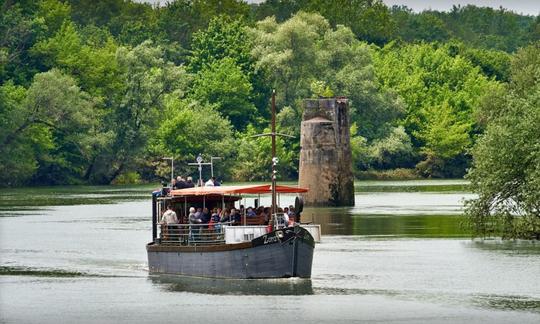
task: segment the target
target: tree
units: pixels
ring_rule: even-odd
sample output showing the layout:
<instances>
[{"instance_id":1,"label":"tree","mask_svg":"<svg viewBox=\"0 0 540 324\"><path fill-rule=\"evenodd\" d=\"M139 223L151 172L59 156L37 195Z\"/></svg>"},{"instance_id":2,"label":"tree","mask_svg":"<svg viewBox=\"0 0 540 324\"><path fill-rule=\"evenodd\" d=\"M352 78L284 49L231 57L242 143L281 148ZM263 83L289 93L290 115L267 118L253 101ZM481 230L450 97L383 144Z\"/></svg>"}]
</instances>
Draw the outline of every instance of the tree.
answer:
<instances>
[{"instance_id":1,"label":"tree","mask_svg":"<svg viewBox=\"0 0 540 324\"><path fill-rule=\"evenodd\" d=\"M122 72L121 76L125 87L122 92L119 101L115 104L114 109L106 119L107 129L114 134L111 141L90 164L86 173L89 180L99 183L109 183L125 171L129 171L144 152L149 135L155 130L163 110L163 101L167 93L182 97L189 79L184 69L164 60L162 48L153 45L152 41L147 41L132 49L119 47L116 58L119 67Z\"/></svg>"},{"instance_id":2,"label":"tree","mask_svg":"<svg viewBox=\"0 0 540 324\"><path fill-rule=\"evenodd\" d=\"M94 120L92 114L93 103L88 95L80 90L74 79L61 73L57 70L52 70L48 72L37 74L25 97L21 101L22 89L11 86L4 87L4 95L7 100L4 106L5 112L9 114L3 122L4 129L1 140L2 156L9 159L19 156L24 156L27 161L22 161L23 167L13 166L13 162L6 161L6 169L2 171L2 179L13 174L10 169L23 169L15 172L16 178L10 179L7 183L21 183L33 176L38 183L56 184L61 183L69 183L80 176L89 153L93 138L87 134L94 125Z\"/></svg>"},{"instance_id":3,"label":"tree","mask_svg":"<svg viewBox=\"0 0 540 324\"><path fill-rule=\"evenodd\" d=\"M42 27L41 21L34 19L33 15L37 9L36 4L31 1L29 3L25 1L22 3L12 3L6 2L2 5L0 17L0 84L9 80L13 81L17 84L22 84L26 86L31 82L33 74L37 73L36 68L33 64L29 64L29 54L28 49L31 48L36 41L38 32Z\"/></svg>"},{"instance_id":4,"label":"tree","mask_svg":"<svg viewBox=\"0 0 540 324\"><path fill-rule=\"evenodd\" d=\"M508 238L540 239L540 146L538 136L538 125L540 121L540 43L537 43L519 51L512 60L511 81L508 87L508 93L503 95L502 100L497 99L492 101L496 106L490 108L490 117L485 134L480 137L473 149L473 165L467 176L474 192L478 194L478 198L467 202L466 213L474 236L500 236Z\"/></svg>"},{"instance_id":5,"label":"tree","mask_svg":"<svg viewBox=\"0 0 540 324\"><path fill-rule=\"evenodd\" d=\"M248 34L244 24L239 20L233 20L227 16L218 16L210 20L207 29L197 31L193 35L191 45L191 54L189 62L189 70L196 73L216 61L226 58L232 59L245 73L253 72L253 60L250 53L251 49L250 43L248 40Z\"/></svg>"},{"instance_id":6,"label":"tree","mask_svg":"<svg viewBox=\"0 0 540 324\"><path fill-rule=\"evenodd\" d=\"M401 104L398 99L392 92L383 89L379 86L374 71L370 51L367 45L357 40L351 30L347 27L339 26L334 30L320 14L300 12L280 25L271 17L259 23L254 31L254 45L253 54L257 59L258 68L267 70L270 81L277 90L278 106L289 106L298 110L299 100L311 97L311 85L315 82L323 82L335 95L348 96L351 101L352 121L358 121L360 134L371 139L389 130L385 125L395 120L402 110Z\"/></svg>"},{"instance_id":7,"label":"tree","mask_svg":"<svg viewBox=\"0 0 540 324\"><path fill-rule=\"evenodd\" d=\"M70 21L64 21L61 27L53 36L46 38L35 44L31 50L32 56L39 60L44 69L49 69L54 67L62 70L78 79L82 89L90 93L101 100L112 100L115 94L121 91L122 84L118 78L120 71L115 57L118 46L112 37L108 36L99 42L86 44L81 37L74 23ZM91 42L92 38L87 39ZM109 103L104 102L105 106Z\"/></svg>"},{"instance_id":8,"label":"tree","mask_svg":"<svg viewBox=\"0 0 540 324\"><path fill-rule=\"evenodd\" d=\"M327 93L332 93L339 96L346 96L350 99L351 122L357 122L357 132L352 136L363 136L369 141L386 136L391 132L393 124L403 111L403 105L393 91L382 88L377 80L373 66L371 51L367 44L359 41L348 27L338 26L334 30L320 14L300 12L280 25L272 17L258 23L257 28L253 30L254 44L253 54L257 59L257 67L268 71L269 80L277 90L277 105L287 107L288 124L283 126L283 132L293 135L296 139L285 139L284 146L292 152L299 152L299 125L301 121L301 99L309 98L318 84L323 85ZM295 156L293 162L299 157Z\"/></svg>"},{"instance_id":9,"label":"tree","mask_svg":"<svg viewBox=\"0 0 540 324\"><path fill-rule=\"evenodd\" d=\"M259 115L268 116L267 110L267 105L269 97L269 86L265 84L264 75L264 71L255 69L255 61L251 54L252 46L252 41L245 25L241 20L234 20L227 16L220 15L211 19L207 29L198 31L194 33L191 45L191 54L189 61L188 69L194 73L200 72L204 69L207 72L215 67L216 62L224 59L228 59L241 70L241 72L249 82L251 89L249 95L245 96L246 100L253 104L257 107ZM246 118L253 118L253 116L247 115ZM238 126L236 121L233 123ZM213 68L209 67L213 64ZM226 115L228 114L220 110Z\"/></svg>"},{"instance_id":10,"label":"tree","mask_svg":"<svg viewBox=\"0 0 540 324\"><path fill-rule=\"evenodd\" d=\"M249 125L247 130L239 136L236 142L236 147L238 152L236 156L237 162L231 173L233 179L246 181L268 181L271 176L272 165L271 156L271 138L267 136L261 137L253 137L259 132L253 127ZM277 170L277 175L278 181L297 177L297 170L298 162L297 155L298 151L293 151L288 149L286 144L281 136L276 139L276 154L279 159ZM264 128L263 133L270 133L270 128Z\"/></svg>"},{"instance_id":11,"label":"tree","mask_svg":"<svg viewBox=\"0 0 540 324\"><path fill-rule=\"evenodd\" d=\"M24 100L26 96L26 88L14 85L11 81L0 86L0 143L0 182L7 186L24 184L29 178L33 176L37 168L37 162L35 156L34 142L35 136L19 136L23 134L16 134L18 128L23 124L26 117L26 112L23 105Z\"/></svg>"},{"instance_id":12,"label":"tree","mask_svg":"<svg viewBox=\"0 0 540 324\"><path fill-rule=\"evenodd\" d=\"M236 129L243 130L249 122L255 119L257 111L251 100L252 94L252 87L247 77L231 58L227 58L212 63L199 72L195 78L192 90L194 98L202 102L207 102L215 106L218 111L224 116L229 119Z\"/></svg>"},{"instance_id":13,"label":"tree","mask_svg":"<svg viewBox=\"0 0 540 324\"><path fill-rule=\"evenodd\" d=\"M154 157L169 156L174 156L178 170L185 175L190 172L187 166L187 162L193 162L199 153L206 157L211 156L219 156L223 158L220 164L222 170L227 170L232 164L235 159L236 161L232 128L230 122L221 116L219 112L211 106L193 101L170 98L165 105L164 116L165 116L155 134L150 140L150 152Z\"/></svg>"},{"instance_id":14,"label":"tree","mask_svg":"<svg viewBox=\"0 0 540 324\"><path fill-rule=\"evenodd\" d=\"M221 15L226 15L234 19L245 18L249 16L250 9L248 4L243 1L235 0L176 0L178 1L167 2L165 6L159 9L158 14L158 23L159 29L163 31L167 39L172 42L178 42L183 48L188 48L194 32L207 27L207 25L212 18Z\"/></svg>"},{"instance_id":15,"label":"tree","mask_svg":"<svg viewBox=\"0 0 540 324\"><path fill-rule=\"evenodd\" d=\"M450 45L422 44L400 46L395 44L389 44L380 51L376 52L375 63L377 74L384 86L397 92L405 101L407 112L406 116L401 123L412 138L414 145L424 153L424 162L418 165L421 172L427 175L462 176L467 163L462 163L466 153L472 144L472 138L477 128L475 122L475 113L482 101L483 96L496 87L498 83L485 77L470 61L459 55L451 54L454 48ZM457 163L459 168L452 167L452 163Z\"/></svg>"}]
</instances>

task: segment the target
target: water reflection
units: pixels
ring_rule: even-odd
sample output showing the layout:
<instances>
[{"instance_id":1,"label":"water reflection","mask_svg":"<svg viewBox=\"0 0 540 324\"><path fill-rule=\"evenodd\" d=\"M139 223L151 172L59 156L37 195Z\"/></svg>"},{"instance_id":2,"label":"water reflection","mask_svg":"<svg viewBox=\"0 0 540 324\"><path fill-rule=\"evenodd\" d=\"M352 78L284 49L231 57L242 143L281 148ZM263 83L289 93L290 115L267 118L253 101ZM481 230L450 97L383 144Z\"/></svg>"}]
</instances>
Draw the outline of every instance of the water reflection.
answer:
<instances>
[{"instance_id":1,"label":"water reflection","mask_svg":"<svg viewBox=\"0 0 540 324\"><path fill-rule=\"evenodd\" d=\"M256 279L248 280L203 278L189 277L173 275L150 275L149 278L153 284L156 284L168 291L181 292L189 292L202 294L219 295L261 295L265 296L276 295L313 295L312 283L310 279L291 278L283 279Z\"/></svg>"},{"instance_id":2,"label":"water reflection","mask_svg":"<svg viewBox=\"0 0 540 324\"><path fill-rule=\"evenodd\" d=\"M471 242L470 246L481 251L491 252L502 253L509 256L530 256L537 257L540 253L540 242L534 241L523 240L503 241L500 239L476 239Z\"/></svg>"},{"instance_id":3,"label":"water reflection","mask_svg":"<svg viewBox=\"0 0 540 324\"><path fill-rule=\"evenodd\" d=\"M529 311L533 312L540 313L540 300L538 299L522 296L489 295L478 295L471 298L471 303L477 306L484 308L488 308L502 310L514 310Z\"/></svg>"},{"instance_id":4,"label":"water reflection","mask_svg":"<svg viewBox=\"0 0 540 324\"><path fill-rule=\"evenodd\" d=\"M10 211L12 216L14 216L13 211L24 211L42 209L37 207L45 206L78 205L88 205L109 204L127 201L142 200L149 200L151 191L155 189L155 185L141 185L139 186L68 186L46 187L18 188L0 189L0 211Z\"/></svg>"},{"instance_id":5,"label":"water reflection","mask_svg":"<svg viewBox=\"0 0 540 324\"><path fill-rule=\"evenodd\" d=\"M350 208L306 208L302 221L321 224L321 230L323 235L359 235L382 236L409 237L468 237L469 233L462 225L463 217L459 215L421 215L369 214L356 214L354 209Z\"/></svg>"}]
</instances>

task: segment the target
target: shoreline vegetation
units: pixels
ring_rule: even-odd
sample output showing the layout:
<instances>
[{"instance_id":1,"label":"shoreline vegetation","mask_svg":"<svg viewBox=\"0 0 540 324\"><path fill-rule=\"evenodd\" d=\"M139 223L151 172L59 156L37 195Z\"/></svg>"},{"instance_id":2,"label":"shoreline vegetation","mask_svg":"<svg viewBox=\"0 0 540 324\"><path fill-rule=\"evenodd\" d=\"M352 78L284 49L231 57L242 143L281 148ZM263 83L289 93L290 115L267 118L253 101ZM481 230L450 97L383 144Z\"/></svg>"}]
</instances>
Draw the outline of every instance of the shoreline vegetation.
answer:
<instances>
[{"instance_id":1,"label":"shoreline vegetation","mask_svg":"<svg viewBox=\"0 0 540 324\"><path fill-rule=\"evenodd\" d=\"M356 177L370 179L467 178L478 198L467 203L467 215L476 236L540 237L540 148L536 126L540 124L540 16L525 16L507 10L473 6L455 6L448 12L429 10L417 13L403 6L387 7L381 0L350 1L282 0L248 4L242 1L178 0L157 6L125 0L3 0L0 7L0 187L84 184L91 185L139 183L169 179L171 162L163 157L174 157L174 175L196 175L196 169L188 165L201 153L206 162L212 157L221 157L214 169L224 181L257 181L268 179L270 138L252 136L268 132L270 90L277 90L277 131L293 137L277 139L280 181L298 178L299 129L305 98L344 96L349 99L353 169Z\"/></svg>"}]
</instances>

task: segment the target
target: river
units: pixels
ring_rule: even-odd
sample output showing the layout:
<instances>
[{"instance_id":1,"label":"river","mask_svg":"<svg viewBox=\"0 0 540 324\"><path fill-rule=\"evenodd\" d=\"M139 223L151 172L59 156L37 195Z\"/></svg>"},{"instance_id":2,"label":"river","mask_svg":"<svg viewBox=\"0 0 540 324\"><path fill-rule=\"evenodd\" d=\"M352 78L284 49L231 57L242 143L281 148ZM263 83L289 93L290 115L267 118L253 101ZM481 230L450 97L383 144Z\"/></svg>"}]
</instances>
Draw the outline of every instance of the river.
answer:
<instances>
[{"instance_id":1,"label":"river","mask_svg":"<svg viewBox=\"0 0 540 324\"><path fill-rule=\"evenodd\" d=\"M423 181L356 181L356 206L352 208L306 208L302 221L313 221L322 224L322 242L315 247L312 280L290 279L268 280L217 280L148 275L145 246L151 237L150 196L151 186L115 187L69 187L0 189L0 322L7 323L346 323L356 322L503 323L540 323L540 243L526 241L472 240L461 225L463 200L473 198L463 180L427 180ZM288 204L293 198L284 196L281 204Z\"/></svg>"}]
</instances>

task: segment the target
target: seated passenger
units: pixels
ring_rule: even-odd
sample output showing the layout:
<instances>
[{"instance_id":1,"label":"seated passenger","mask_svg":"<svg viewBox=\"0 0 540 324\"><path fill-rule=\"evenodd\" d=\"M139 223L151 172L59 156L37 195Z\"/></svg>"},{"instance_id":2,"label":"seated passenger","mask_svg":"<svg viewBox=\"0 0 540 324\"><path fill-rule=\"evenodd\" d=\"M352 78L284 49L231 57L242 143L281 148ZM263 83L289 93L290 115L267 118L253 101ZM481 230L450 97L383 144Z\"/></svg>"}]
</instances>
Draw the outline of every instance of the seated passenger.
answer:
<instances>
[{"instance_id":1,"label":"seated passenger","mask_svg":"<svg viewBox=\"0 0 540 324\"><path fill-rule=\"evenodd\" d=\"M205 186L212 186L212 188L215 184L215 179L216 178L212 177L205 183Z\"/></svg>"},{"instance_id":2,"label":"seated passenger","mask_svg":"<svg viewBox=\"0 0 540 324\"><path fill-rule=\"evenodd\" d=\"M265 224L268 224L271 218L271 211L270 207L265 207L263 210L263 211L262 215L264 216Z\"/></svg>"},{"instance_id":3,"label":"seated passenger","mask_svg":"<svg viewBox=\"0 0 540 324\"><path fill-rule=\"evenodd\" d=\"M194 185L192 177L187 177L187 181L186 182L187 188L191 188L195 187L195 183Z\"/></svg>"},{"instance_id":4,"label":"seated passenger","mask_svg":"<svg viewBox=\"0 0 540 324\"><path fill-rule=\"evenodd\" d=\"M255 217L257 216L255 212L252 207L248 207L246 215L248 217Z\"/></svg>"},{"instance_id":5,"label":"seated passenger","mask_svg":"<svg viewBox=\"0 0 540 324\"><path fill-rule=\"evenodd\" d=\"M176 180L176 185L175 189L182 189L187 188L187 185L183 177L179 176L178 176Z\"/></svg>"},{"instance_id":6,"label":"seated passenger","mask_svg":"<svg viewBox=\"0 0 540 324\"><path fill-rule=\"evenodd\" d=\"M230 222L231 220L230 216L230 212L227 210L223 210L223 213L222 211L220 222L223 223Z\"/></svg>"},{"instance_id":7,"label":"seated passenger","mask_svg":"<svg viewBox=\"0 0 540 324\"><path fill-rule=\"evenodd\" d=\"M230 218L234 225L238 225L241 224L241 215L237 209L233 208L231 210Z\"/></svg>"}]
</instances>

